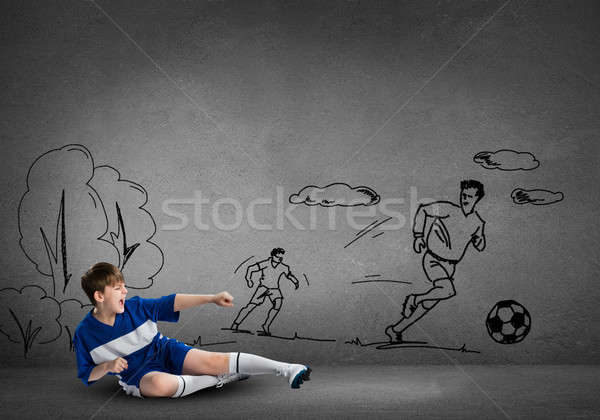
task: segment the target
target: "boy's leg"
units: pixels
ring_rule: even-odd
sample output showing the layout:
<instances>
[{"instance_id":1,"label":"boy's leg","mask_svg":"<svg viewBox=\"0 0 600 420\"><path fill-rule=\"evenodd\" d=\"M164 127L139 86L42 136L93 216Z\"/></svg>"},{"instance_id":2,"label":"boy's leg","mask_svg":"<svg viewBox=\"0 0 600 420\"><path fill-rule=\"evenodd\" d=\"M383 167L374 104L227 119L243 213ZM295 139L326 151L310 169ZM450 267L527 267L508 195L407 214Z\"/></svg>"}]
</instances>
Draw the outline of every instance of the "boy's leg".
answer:
<instances>
[{"instance_id":1,"label":"boy's leg","mask_svg":"<svg viewBox=\"0 0 600 420\"><path fill-rule=\"evenodd\" d=\"M229 353L210 352L208 351L197 349L192 349L187 352L184 360L182 370L182 375L210 375L217 376L225 373L229 373Z\"/></svg>"},{"instance_id":2,"label":"boy's leg","mask_svg":"<svg viewBox=\"0 0 600 420\"><path fill-rule=\"evenodd\" d=\"M251 354L243 353L222 353L210 352L197 349L193 349L188 351L184 360L182 371L183 374L192 375L211 375L234 374L245 374L249 375L268 374L280 375L286 377L292 387L297 388L305 380L310 380L310 368L304 365L280 362Z\"/></svg>"},{"instance_id":3,"label":"boy's leg","mask_svg":"<svg viewBox=\"0 0 600 420\"><path fill-rule=\"evenodd\" d=\"M224 369L218 365L228 366L227 354L203 352L186 345L173 339L167 339L160 362L155 363L159 366L148 368L138 383L139 392L144 396L157 397L183 397L204 388L222 385L235 380L243 379L243 375L227 375L218 378L217 373ZM208 357L204 357L203 369L189 369L190 361L197 353L206 353ZM188 369L184 369L184 360L188 360Z\"/></svg>"},{"instance_id":4,"label":"boy's leg","mask_svg":"<svg viewBox=\"0 0 600 420\"><path fill-rule=\"evenodd\" d=\"M306 380L310 380L310 376L311 370L308 366L299 364L292 364L276 361L252 354L242 353L229 353L229 374L236 374L258 375L263 374L273 374L287 378L289 383L292 388L299 388L302 383Z\"/></svg>"},{"instance_id":5,"label":"boy's leg","mask_svg":"<svg viewBox=\"0 0 600 420\"><path fill-rule=\"evenodd\" d=\"M220 382L218 377L207 375L196 376L186 375L176 375L163 372L152 371L148 373L141 378L140 383L140 392L143 397L169 397L176 398L188 395L202 389L215 386Z\"/></svg>"},{"instance_id":6,"label":"boy's leg","mask_svg":"<svg viewBox=\"0 0 600 420\"><path fill-rule=\"evenodd\" d=\"M144 397L166 397L174 394L178 387L178 381L175 375L163 372L153 371L144 375L140 380L139 386L140 392Z\"/></svg>"}]
</instances>

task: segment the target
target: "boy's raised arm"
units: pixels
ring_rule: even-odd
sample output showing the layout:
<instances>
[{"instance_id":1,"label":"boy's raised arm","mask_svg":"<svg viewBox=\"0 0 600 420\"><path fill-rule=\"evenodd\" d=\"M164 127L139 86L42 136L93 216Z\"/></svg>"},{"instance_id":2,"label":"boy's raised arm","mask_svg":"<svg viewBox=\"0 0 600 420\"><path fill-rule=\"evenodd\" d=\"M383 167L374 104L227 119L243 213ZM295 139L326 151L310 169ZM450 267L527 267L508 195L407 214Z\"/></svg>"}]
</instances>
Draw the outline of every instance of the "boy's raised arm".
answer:
<instances>
[{"instance_id":1,"label":"boy's raised arm","mask_svg":"<svg viewBox=\"0 0 600 420\"><path fill-rule=\"evenodd\" d=\"M176 312L192 307L210 303L214 303L220 306L224 306L229 307L233 306L233 297L228 292L224 291L214 295L181 294L177 293L174 300L174 312Z\"/></svg>"}]
</instances>

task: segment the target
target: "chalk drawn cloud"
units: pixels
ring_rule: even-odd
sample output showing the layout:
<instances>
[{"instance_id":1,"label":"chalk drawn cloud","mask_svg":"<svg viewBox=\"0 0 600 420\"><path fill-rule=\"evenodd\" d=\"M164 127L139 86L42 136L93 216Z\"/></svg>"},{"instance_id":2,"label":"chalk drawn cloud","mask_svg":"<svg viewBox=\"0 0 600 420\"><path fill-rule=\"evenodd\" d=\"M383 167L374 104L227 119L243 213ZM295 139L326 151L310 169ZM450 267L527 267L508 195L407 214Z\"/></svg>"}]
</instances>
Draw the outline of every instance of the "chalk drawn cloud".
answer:
<instances>
[{"instance_id":1,"label":"chalk drawn cloud","mask_svg":"<svg viewBox=\"0 0 600 420\"><path fill-rule=\"evenodd\" d=\"M473 161L486 169L496 169L504 171L532 170L538 167L540 163L535 157L534 155L528 152L522 152L506 149L502 149L495 152L484 151L478 153L473 157Z\"/></svg>"},{"instance_id":2,"label":"chalk drawn cloud","mask_svg":"<svg viewBox=\"0 0 600 420\"><path fill-rule=\"evenodd\" d=\"M554 192L542 189L535 189L529 190L518 188L512 191L511 196L512 199L515 204L520 204L547 205L556 203L562 201L565 195L561 192Z\"/></svg>"},{"instance_id":3,"label":"chalk drawn cloud","mask_svg":"<svg viewBox=\"0 0 600 420\"><path fill-rule=\"evenodd\" d=\"M289 198L289 202L293 204L305 204L309 206L313 206L317 205L325 207L332 207L337 206L348 207L361 205L366 206L377 204L381 197L371 188L364 186L353 187L344 183L333 183L323 187L313 186L313 185L305 187L296 194L292 194Z\"/></svg>"}]
</instances>

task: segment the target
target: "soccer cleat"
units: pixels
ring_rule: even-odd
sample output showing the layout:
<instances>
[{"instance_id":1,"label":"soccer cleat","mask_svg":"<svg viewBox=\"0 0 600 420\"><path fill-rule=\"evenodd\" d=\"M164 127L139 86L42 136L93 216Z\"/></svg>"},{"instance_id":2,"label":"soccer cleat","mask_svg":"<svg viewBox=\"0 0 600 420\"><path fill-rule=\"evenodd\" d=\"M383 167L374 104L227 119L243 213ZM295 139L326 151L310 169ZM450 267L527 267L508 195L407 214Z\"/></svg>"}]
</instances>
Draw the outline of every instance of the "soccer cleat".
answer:
<instances>
[{"instance_id":1,"label":"soccer cleat","mask_svg":"<svg viewBox=\"0 0 600 420\"><path fill-rule=\"evenodd\" d=\"M391 344L392 343L399 343L403 342L402 336L402 332L397 332L394 330L392 324L385 329L385 333L389 339Z\"/></svg>"},{"instance_id":2,"label":"soccer cleat","mask_svg":"<svg viewBox=\"0 0 600 420\"><path fill-rule=\"evenodd\" d=\"M310 367L304 365L296 364L290 364L285 372L282 373L284 377L288 378L289 383L292 389L298 389L303 382L310 380L310 374L312 371Z\"/></svg>"},{"instance_id":3,"label":"soccer cleat","mask_svg":"<svg viewBox=\"0 0 600 420\"><path fill-rule=\"evenodd\" d=\"M219 388L226 384L231 382L244 380L248 379L251 375L236 373L232 373L234 374L222 374L217 376L218 382L214 387Z\"/></svg>"}]
</instances>

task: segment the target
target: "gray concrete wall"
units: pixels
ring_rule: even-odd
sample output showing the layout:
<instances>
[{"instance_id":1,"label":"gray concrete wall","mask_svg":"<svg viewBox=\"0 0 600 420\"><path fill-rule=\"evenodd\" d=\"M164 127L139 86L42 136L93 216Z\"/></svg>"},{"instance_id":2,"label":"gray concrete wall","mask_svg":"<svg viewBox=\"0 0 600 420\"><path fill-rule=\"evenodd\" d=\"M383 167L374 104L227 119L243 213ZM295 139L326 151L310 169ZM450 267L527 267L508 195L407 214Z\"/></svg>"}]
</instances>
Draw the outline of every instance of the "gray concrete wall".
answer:
<instances>
[{"instance_id":1,"label":"gray concrete wall","mask_svg":"<svg viewBox=\"0 0 600 420\"><path fill-rule=\"evenodd\" d=\"M160 325L163 332L187 342L220 343L206 350L239 350L321 363L599 363L600 336L592 320L598 319L598 136L599 130L598 5L593 2L337 2L9 2L2 4L2 150L2 278L1 349L4 364L70 363L69 334L88 309L78 281L84 269L99 259L119 263L120 237L110 246L111 232L120 232L114 204L120 202L129 244L141 243L122 270L130 287L129 294L149 297L175 293L205 293L227 290L235 296L236 309L205 307L184 312L179 323ZM410 220L419 200L458 200L459 181L472 178L483 182L486 193L477 210L486 222L487 248L480 254L470 247L455 272L456 297L442 303L405 334L405 339L424 341L436 348L380 349L345 343L359 338L362 344L385 341L384 328L399 319L402 302L409 293L422 293L430 287L421 268L421 256L413 252ZM285 261L300 280L300 289L282 283L283 308L272 326L273 335L336 340L326 342L282 339L222 331L251 296L242 274L248 264L268 257L273 246L286 248ZM288 204L288 197L309 185L324 186L336 182L372 188L380 197L379 205L346 208ZM486 332L485 317L497 301L513 298L527 308L532 317L531 332L521 343L498 345ZM472 160L477 153L502 149L531 153L541 163L535 169L508 171L488 169ZM233 200L244 211L240 225L230 230L219 229L210 211L219 199ZM564 200L548 205L514 204L510 193L517 188L563 192ZM60 249L60 206L63 189L68 282L66 288ZM199 193L209 201L201 206L204 230L193 224L199 217L192 204L173 204L173 199L193 200ZM391 213L393 218L347 247L362 227ZM242 325L255 333L267 313L263 304ZM221 206L218 221L232 226L236 220L235 206ZM246 213L256 198L273 201L255 207L254 221L273 228L258 229ZM57 259L51 265L39 228L43 229ZM174 230L176 209L190 220L186 226ZM27 351L15 317L25 331L31 319ZM368 279L386 279L404 283L351 283ZM373 212L349 224L352 211Z\"/></svg>"}]
</instances>

